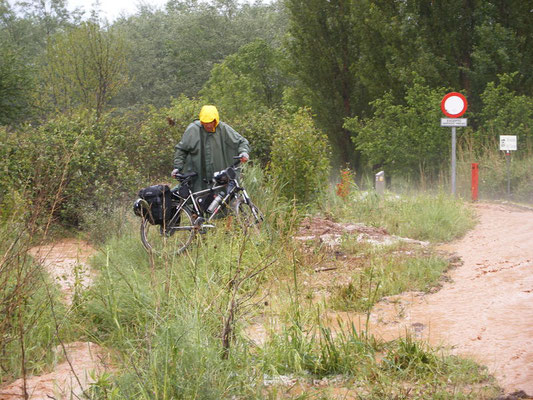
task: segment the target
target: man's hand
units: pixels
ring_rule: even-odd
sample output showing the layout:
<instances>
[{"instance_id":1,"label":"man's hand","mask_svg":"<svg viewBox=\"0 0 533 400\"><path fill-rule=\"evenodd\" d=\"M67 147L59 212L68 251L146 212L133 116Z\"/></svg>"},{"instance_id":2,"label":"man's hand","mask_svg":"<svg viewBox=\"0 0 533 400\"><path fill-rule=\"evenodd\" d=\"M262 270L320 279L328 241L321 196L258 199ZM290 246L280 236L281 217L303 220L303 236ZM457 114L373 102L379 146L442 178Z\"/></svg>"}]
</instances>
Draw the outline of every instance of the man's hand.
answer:
<instances>
[{"instance_id":1,"label":"man's hand","mask_svg":"<svg viewBox=\"0 0 533 400\"><path fill-rule=\"evenodd\" d=\"M171 172L171 176L175 178L180 172L180 169L175 169Z\"/></svg>"},{"instance_id":2,"label":"man's hand","mask_svg":"<svg viewBox=\"0 0 533 400\"><path fill-rule=\"evenodd\" d=\"M245 163L249 160L249 156L248 153L244 152L239 155L241 163Z\"/></svg>"}]
</instances>

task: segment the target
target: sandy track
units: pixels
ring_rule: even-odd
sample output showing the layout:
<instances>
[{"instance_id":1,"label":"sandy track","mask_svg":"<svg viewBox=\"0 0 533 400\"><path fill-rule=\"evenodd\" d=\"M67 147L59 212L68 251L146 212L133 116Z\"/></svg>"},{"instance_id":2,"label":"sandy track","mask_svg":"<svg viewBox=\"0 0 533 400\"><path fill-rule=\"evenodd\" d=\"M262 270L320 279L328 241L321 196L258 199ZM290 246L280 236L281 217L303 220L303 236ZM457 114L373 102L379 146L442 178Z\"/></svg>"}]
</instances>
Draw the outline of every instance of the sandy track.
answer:
<instances>
[{"instance_id":1,"label":"sandy track","mask_svg":"<svg viewBox=\"0 0 533 400\"><path fill-rule=\"evenodd\" d=\"M479 216L479 224L462 239L442 247L458 254L465 264L450 272L451 282L447 282L440 291L428 295L406 294L377 305L371 317L371 330L386 339L391 339L410 331L418 337L428 339L431 344L451 346L454 353L468 356L487 366L507 393L522 390L529 394L533 394L533 211L500 205L488 204L476 204L475 208Z\"/></svg>"},{"instance_id":2,"label":"sandy track","mask_svg":"<svg viewBox=\"0 0 533 400\"><path fill-rule=\"evenodd\" d=\"M88 342L76 342L65 345L65 348L69 361L65 361L58 364L53 372L37 376L27 377L26 388L30 400L71 399L76 399L83 398L83 392L89 388L90 384L94 382L94 377L96 377L109 368L109 354L96 344ZM0 400L5 400L24 399L23 390L23 380L19 379L0 389ZM59 354L64 355L63 348L59 345L55 351Z\"/></svg>"},{"instance_id":3,"label":"sandy track","mask_svg":"<svg viewBox=\"0 0 533 400\"><path fill-rule=\"evenodd\" d=\"M26 388L30 400L38 400L82 398L82 394L94 382L94 378L106 371L111 371L109 352L96 344L89 342L76 342L58 346L55 350L59 361L52 372L38 376L27 377ZM96 251L85 242L74 239L65 239L58 242L33 248L29 251L32 256L45 267L49 274L59 286L64 296L64 300L69 306L72 302L75 288L82 291L92 284L94 276L88 265L88 260ZM24 399L23 387L24 383L21 378L0 388L0 400Z\"/></svg>"},{"instance_id":4,"label":"sandy track","mask_svg":"<svg viewBox=\"0 0 533 400\"><path fill-rule=\"evenodd\" d=\"M89 258L94 254L95 250L85 242L77 239L64 239L58 242L32 248L29 252L36 260L44 266L50 275L59 286L67 303L71 304L76 285L78 285L79 291L85 289L92 284L95 274L89 268L87 263Z\"/></svg>"}]
</instances>

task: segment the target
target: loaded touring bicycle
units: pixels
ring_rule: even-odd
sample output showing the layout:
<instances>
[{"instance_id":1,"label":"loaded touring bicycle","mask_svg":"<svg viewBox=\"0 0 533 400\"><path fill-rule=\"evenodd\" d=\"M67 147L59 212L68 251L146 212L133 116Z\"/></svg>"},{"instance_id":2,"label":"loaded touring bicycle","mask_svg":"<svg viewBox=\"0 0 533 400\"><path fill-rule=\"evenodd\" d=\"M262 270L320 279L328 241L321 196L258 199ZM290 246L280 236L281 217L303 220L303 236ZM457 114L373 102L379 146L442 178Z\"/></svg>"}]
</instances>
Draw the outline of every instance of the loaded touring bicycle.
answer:
<instances>
[{"instance_id":1,"label":"loaded touring bicycle","mask_svg":"<svg viewBox=\"0 0 533 400\"><path fill-rule=\"evenodd\" d=\"M140 190L139 195L133 206L135 214L141 218L140 232L143 245L150 252L159 254L164 252L178 254L183 252L192 242L196 234L203 233L208 229L215 228L215 220L222 215L230 214L235 216L238 224L247 228L260 224L264 218L260 210L254 205L245 189L241 185L238 179L238 171L240 163L240 157L233 157L239 160L225 170L216 172L208 188L197 192L191 192L191 181L198 175L195 171L175 176L181 184L175 189L171 189L166 185L155 185Z\"/></svg>"}]
</instances>

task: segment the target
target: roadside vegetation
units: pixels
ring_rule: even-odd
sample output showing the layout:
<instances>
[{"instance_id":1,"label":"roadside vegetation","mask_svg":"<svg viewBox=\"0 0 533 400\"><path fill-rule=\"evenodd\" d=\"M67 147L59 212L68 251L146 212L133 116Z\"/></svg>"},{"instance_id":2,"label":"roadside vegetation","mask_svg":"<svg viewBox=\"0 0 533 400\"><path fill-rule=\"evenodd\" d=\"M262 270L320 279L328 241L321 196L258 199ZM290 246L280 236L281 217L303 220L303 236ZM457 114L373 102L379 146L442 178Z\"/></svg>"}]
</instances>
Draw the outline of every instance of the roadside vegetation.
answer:
<instances>
[{"instance_id":1,"label":"roadside vegetation","mask_svg":"<svg viewBox=\"0 0 533 400\"><path fill-rule=\"evenodd\" d=\"M382 342L353 324L329 320L329 313L346 312L366 318L377 301L407 291L435 291L453 262L433 245L463 236L476 222L469 204L471 162L480 165L480 198L532 203L533 130L532 26L528 2L486 0L482 7L456 0L446 8L416 0L391 2L300 0L245 3L224 0L170 1L162 11L142 6L135 15L105 22L94 9L90 17L78 10L70 12L62 0L33 0L13 4L0 0L0 355L0 385L51 369L60 357L52 349L69 341L91 340L112 350L114 373L101 375L85 394L92 399L341 398L349 390L362 399L494 399L499 389L482 367L407 336L392 342ZM185 255L172 258L150 257L141 246L131 204L140 188L157 183L174 184L169 176L174 146L205 103L218 105L222 118L252 142L253 152L244 172L247 189L266 217L260 233L239 230L230 224L200 237ZM91 262L99 277L90 289L76 292L72 306L65 305L54 282L28 252L33 246L74 234L89 240L99 251ZM451 90L464 92L469 102L468 127L458 131L457 198L449 195L449 134L439 126L441 98ZM319 240L298 240L300 230L316 218L342 225L360 223L396 240L374 244L342 231L334 248ZM507 157L498 150L498 135L517 135L519 148L508 165L512 191L507 194ZM374 174L382 169L390 180L384 197L373 191ZM324 267L336 270L337 280L319 277ZM252 334L258 326L263 330L260 339Z\"/></svg>"},{"instance_id":2,"label":"roadside vegetation","mask_svg":"<svg viewBox=\"0 0 533 400\"><path fill-rule=\"evenodd\" d=\"M454 218L472 218L467 206L443 194L432 203L425 196L399 196L391 200L375 198L372 202L360 201L366 193L354 189L344 198L326 190L321 194L322 206L301 207L284 199L278 187L266 179L261 168L249 166L246 175L252 197L269 216L259 234L222 226L217 230L201 236L186 254L173 258L151 258L143 248L138 237L138 221L132 214L117 208L105 217L106 235L97 225L86 233L100 240L99 251L90 264L99 273L95 285L79 294L67 314L62 302L49 298L56 289L45 280L38 285L42 294L26 291L42 308L24 307L26 318L34 318L24 351L18 342L17 315L11 317L13 326L4 333L13 338L11 350L3 360L4 381L20 376L21 360L40 360L25 365L28 374L37 374L47 369L55 359L46 351L66 340L92 341L112 350L114 373L100 376L85 394L91 399L160 398L334 398L339 391L354 393L365 399L396 398L492 399L499 389L484 369L467 360L448 355L446 349L434 349L408 335L391 343L378 340L353 323L329 321L326 315L333 310L353 310L365 315L380 298L408 290L425 291L435 289L449 262L429 247L417 247L411 243L374 246L344 235L339 250L349 257L357 256L359 261L353 264L351 284L327 287L331 295L325 298L304 286L312 267L331 257L331 250L294 239L303 218L324 213L321 207L329 207L329 219L360 222L366 218L347 214L350 203L357 204L357 215L372 215L377 202L395 201L396 210L366 224L389 227L394 234L407 233L414 238L440 242L441 236L427 237L424 232ZM397 219L397 214L410 215L415 208L421 212L431 208L442 217L430 219L423 230L413 221L411 231L402 231L403 218ZM455 224L449 238L460 236L469 226ZM257 324L265 328L265 336L259 339L251 333ZM46 341L36 333L46 334Z\"/></svg>"}]
</instances>

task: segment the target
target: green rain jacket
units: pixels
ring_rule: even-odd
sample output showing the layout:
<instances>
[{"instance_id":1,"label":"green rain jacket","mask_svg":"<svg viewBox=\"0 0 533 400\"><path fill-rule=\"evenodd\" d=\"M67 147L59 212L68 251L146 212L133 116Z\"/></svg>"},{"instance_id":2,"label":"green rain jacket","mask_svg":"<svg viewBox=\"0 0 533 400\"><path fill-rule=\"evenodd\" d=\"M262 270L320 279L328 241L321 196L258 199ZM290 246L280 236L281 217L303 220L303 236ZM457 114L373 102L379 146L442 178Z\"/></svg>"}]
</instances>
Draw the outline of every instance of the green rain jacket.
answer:
<instances>
[{"instance_id":1,"label":"green rain jacket","mask_svg":"<svg viewBox=\"0 0 533 400\"><path fill-rule=\"evenodd\" d=\"M249 142L229 125L223 122L219 122L216 128L215 132L211 133L206 131L198 120L188 126L181 140L175 147L174 168L181 170L183 173L195 171L198 175L193 182L193 191L197 191L208 188L208 184L204 180L210 181L215 172L223 170L235 162L233 157L245 152L249 154L250 150ZM205 176L202 176L201 159L201 138L203 138L205 159Z\"/></svg>"}]
</instances>

